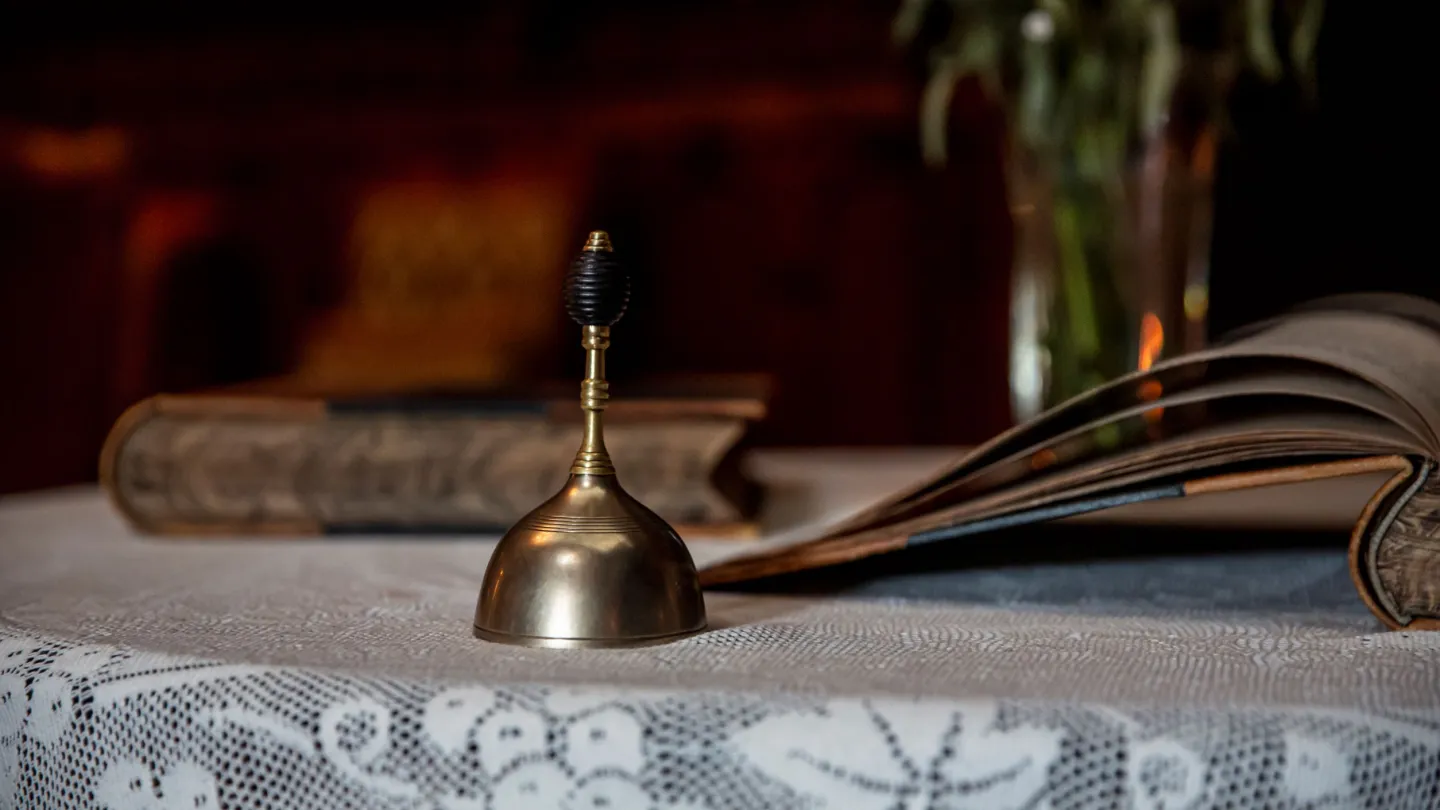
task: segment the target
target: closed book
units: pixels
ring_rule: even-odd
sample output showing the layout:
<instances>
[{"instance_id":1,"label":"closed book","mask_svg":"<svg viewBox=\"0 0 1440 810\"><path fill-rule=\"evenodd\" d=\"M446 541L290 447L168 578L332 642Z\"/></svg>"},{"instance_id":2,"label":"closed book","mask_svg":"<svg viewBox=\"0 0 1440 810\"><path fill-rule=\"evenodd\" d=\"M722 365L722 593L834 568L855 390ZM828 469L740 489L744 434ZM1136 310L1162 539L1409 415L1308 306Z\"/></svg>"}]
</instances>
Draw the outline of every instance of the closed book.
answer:
<instances>
[{"instance_id":1,"label":"closed book","mask_svg":"<svg viewBox=\"0 0 1440 810\"><path fill-rule=\"evenodd\" d=\"M100 479L113 501L135 529L154 534L484 534L501 532L559 489L580 443L582 420L577 385L547 385L507 389L323 395L289 385L261 384L222 392L151 397L130 408L117 422L102 449ZM765 417L768 386L762 377L723 377L637 383L611 401L606 417L606 441L626 489L678 527L717 536L752 535L762 492L742 474L739 457L749 425Z\"/></svg>"}]
</instances>

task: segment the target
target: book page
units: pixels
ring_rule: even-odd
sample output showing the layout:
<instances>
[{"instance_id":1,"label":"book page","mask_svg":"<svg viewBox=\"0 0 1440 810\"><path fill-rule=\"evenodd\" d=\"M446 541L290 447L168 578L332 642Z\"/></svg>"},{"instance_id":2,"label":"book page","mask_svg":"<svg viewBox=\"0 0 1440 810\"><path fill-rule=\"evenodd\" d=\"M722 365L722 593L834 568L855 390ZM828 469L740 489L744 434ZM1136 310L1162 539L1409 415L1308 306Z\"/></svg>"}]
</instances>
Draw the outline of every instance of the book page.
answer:
<instances>
[{"instance_id":1,"label":"book page","mask_svg":"<svg viewBox=\"0 0 1440 810\"><path fill-rule=\"evenodd\" d=\"M876 527L876 531L909 533L1005 509L1029 508L1058 498L1067 498L1153 479L1161 475L1186 474L1222 465L1267 459L1291 459L1301 456L1376 455L1414 453L1414 441L1402 430L1369 414L1314 411L1307 413L1260 416L1217 425L1174 438L1134 448L1126 452L1100 456L1074 466L1003 487L947 507L941 507L908 520Z\"/></svg>"},{"instance_id":2,"label":"book page","mask_svg":"<svg viewBox=\"0 0 1440 810\"><path fill-rule=\"evenodd\" d=\"M1366 381L1396 401L1397 417L1408 425L1423 426L1426 453L1440 456L1440 332L1430 327L1440 324L1440 305L1410 296L1380 294L1339 298L1250 327L1239 338L1213 348L1164 361L1148 371L1137 371L1098 387L988 441L958 461L948 472L880 502L836 527L837 534L891 519L897 512L913 513L919 500L933 500L968 473L1118 410L1144 404L1147 387L1157 385L1167 393L1187 390L1228 374L1232 364L1301 361L1323 365ZM1349 300L1353 308L1337 308Z\"/></svg>"},{"instance_id":3,"label":"book page","mask_svg":"<svg viewBox=\"0 0 1440 810\"><path fill-rule=\"evenodd\" d=\"M760 556L806 557L833 544L839 556L914 532L1033 505L1243 461L1284 465L1318 457L1399 454L1440 455L1440 304L1404 296L1379 295L1330 300L1254 326L1211 349L1172 359L1108 383L1004 433L961 458L947 470L875 505L808 542ZM1137 416L1161 406L1195 420L1196 405L1285 388L1299 401L1318 399L1350 404L1356 413L1342 414L1301 406L1214 423L1196 420L1177 433L1160 432L1135 443L1096 440L1095 432L1105 426L1137 427ZM1055 457L1032 472L1021 465L1034 450L1051 449ZM1296 362L1327 367L1307 378ZM978 473L996 467L982 485ZM1248 384L1245 370L1256 375Z\"/></svg>"},{"instance_id":4,"label":"book page","mask_svg":"<svg viewBox=\"0 0 1440 810\"><path fill-rule=\"evenodd\" d=\"M1440 455L1440 334L1412 320L1361 312L1317 311L1296 314L1275 320L1255 334L1213 351L1241 354L1257 354L1308 359L1349 371L1387 390L1415 411L1427 426L1431 440L1429 450Z\"/></svg>"},{"instance_id":5,"label":"book page","mask_svg":"<svg viewBox=\"0 0 1440 810\"><path fill-rule=\"evenodd\" d=\"M1161 481L1232 470L1241 463L1274 469L1332 459L1404 454L1414 441L1404 431L1372 415L1328 413L1260 417L1225 425L1105 458L897 522L869 527L855 532L751 552L716 561L701 572L703 581L712 584L738 581L863 557L904 547L908 538L918 533Z\"/></svg>"},{"instance_id":6,"label":"book page","mask_svg":"<svg viewBox=\"0 0 1440 810\"><path fill-rule=\"evenodd\" d=\"M1352 375L1326 366L1309 363L1273 373L1262 373L1253 367L1239 378L1195 387L1176 395L1166 396L1111 414L961 474L952 473L949 483L912 499L865 525L883 525L988 492L1079 461L1174 437L1196 427L1219 424L1224 418L1242 418L1257 414L1284 412L1287 408L1304 406L1308 400L1334 403L1374 414L1406 431L1414 439L1410 452L1425 453L1429 444L1427 427L1408 407L1376 387Z\"/></svg>"}]
</instances>

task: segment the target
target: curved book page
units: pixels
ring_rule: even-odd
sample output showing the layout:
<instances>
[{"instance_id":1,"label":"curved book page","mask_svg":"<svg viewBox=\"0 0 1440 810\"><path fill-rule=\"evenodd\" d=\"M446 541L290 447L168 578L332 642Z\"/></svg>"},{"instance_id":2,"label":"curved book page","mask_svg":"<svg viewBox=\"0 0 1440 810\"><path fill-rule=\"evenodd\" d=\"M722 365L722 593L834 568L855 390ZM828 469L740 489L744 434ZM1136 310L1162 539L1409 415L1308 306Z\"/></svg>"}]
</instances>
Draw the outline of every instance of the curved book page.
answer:
<instances>
[{"instance_id":1,"label":"curved book page","mask_svg":"<svg viewBox=\"0 0 1440 810\"><path fill-rule=\"evenodd\" d=\"M1440 446L1440 305L1402 296L1371 296L1323 302L1253 327L1213 349L1168 361L1100 387L1001 435L966 455L948 470L837 525L816 539L715 564L701 573L709 585L824 565L903 547L908 543L952 540L1015 522L1051 519L1146 500L1180 498L1216 489L1200 481L1224 481L1226 487L1262 486L1287 480L1412 468L1407 458L1435 458Z\"/></svg>"},{"instance_id":2,"label":"curved book page","mask_svg":"<svg viewBox=\"0 0 1440 810\"><path fill-rule=\"evenodd\" d=\"M1298 368L1267 374L1250 372L1237 378L1191 389L1119 411L1016 452L957 477L951 483L912 500L865 525L869 528L923 515L937 509L1015 483L1044 470L1052 471L1092 458L1123 453L1200 426L1219 424L1238 415L1277 413L1303 407L1310 401L1360 409L1402 428L1416 441L1411 451L1423 453L1429 442L1425 426L1386 394L1359 379L1323 366L1313 365L1304 371Z\"/></svg>"},{"instance_id":3,"label":"curved book page","mask_svg":"<svg viewBox=\"0 0 1440 810\"><path fill-rule=\"evenodd\" d=\"M1035 445L1049 436L1079 427L1114 411L1146 404L1148 392L1178 393L1199 386L1229 370L1211 368L1244 362L1259 365L1298 361L1322 365L1365 381L1394 401L1394 407L1408 412L1407 421L1424 426L1427 455L1440 455L1440 329L1440 304L1411 296L1392 294L1376 294L1322 299L1294 312L1247 328L1217 347L1164 361L1149 370L1132 372L1071 400L1001 434L962 457L949 471L885 500L833 528L833 535L855 530L885 519L889 513L948 486L965 474L1005 456Z\"/></svg>"},{"instance_id":4,"label":"curved book page","mask_svg":"<svg viewBox=\"0 0 1440 810\"><path fill-rule=\"evenodd\" d=\"M933 534L942 529L960 530L970 523L1066 503L1081 504L1065 516L1131 503L1129 494L1145 489L1147 500L1187 497L1189 483L1222 475L1303 467L1313 470L1317 464L1364 460L1378 456L1392 458L1413 452L1414 442L1405 432L1364 413L1312 413L1306 419L1293 415L1259 417L1240 423L1201 430L1130 453L1096 459L1074 468L1047 475L914 518L839 536L828 536L782 548L719 562L700 572L705 585L727 583L836 563L903 548L918 537L922 542L977 534L970 530ZM1318 472L1324 475L1343 474L1343 468Z\"/></svg>"}]
</instances>

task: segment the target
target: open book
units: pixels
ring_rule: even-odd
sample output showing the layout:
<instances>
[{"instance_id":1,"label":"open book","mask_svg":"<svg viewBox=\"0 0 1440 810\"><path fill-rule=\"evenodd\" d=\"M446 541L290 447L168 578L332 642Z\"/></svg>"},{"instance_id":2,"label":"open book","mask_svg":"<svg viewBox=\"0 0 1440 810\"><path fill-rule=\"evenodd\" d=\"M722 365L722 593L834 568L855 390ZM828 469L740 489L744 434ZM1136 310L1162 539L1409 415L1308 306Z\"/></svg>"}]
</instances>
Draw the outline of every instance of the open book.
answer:
<instances>
[{"instance_id":1,"label":"open book","mask_svg":"<svg viewBox=\"0 0 1440 810\"><path fill-rule=\"evenodd\" d=\"M986 531L1085 514L1148 501L1197 504L1214 493L1347 476L1369 476L1378 488L1355 522L1350 549L1353 576L1362 599L1390 628L1440 629L1440 415L1440 304L1396 294L1368 294L1324 299L1232 335L1210 349L1158 363L1097 388L1004 433L964 456L942 473L825 530L820 537L723 561L700 572L704 585L715 586L844 562L922 544L980 542Z\"/></svg>"}]
</instances>

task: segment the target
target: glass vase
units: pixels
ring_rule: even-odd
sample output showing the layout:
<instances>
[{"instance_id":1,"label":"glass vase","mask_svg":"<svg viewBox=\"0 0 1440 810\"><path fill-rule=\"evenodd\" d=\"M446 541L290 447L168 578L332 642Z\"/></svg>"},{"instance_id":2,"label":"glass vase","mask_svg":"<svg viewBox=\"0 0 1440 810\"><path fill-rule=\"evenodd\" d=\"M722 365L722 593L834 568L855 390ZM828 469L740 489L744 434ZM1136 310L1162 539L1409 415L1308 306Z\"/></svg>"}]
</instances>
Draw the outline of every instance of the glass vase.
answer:
<instances>
[{"instance_id":1,"label":"glass vase","mask_svg":"<svg viewBox=\"0 0 1440 810\"><path fill-rule=\"evenodd\" d=\"M1073 137L1041 150L1013 144L1007 157L1007 180L1016 239L1011 284L1010 388L1013 416L1020 422L1107 381L1177 353L1196 350L1205 344L1212 188L1219 94L1224 86L1224 71L1215 57L1189 53L1183 61L1162 123L1127 149L1122 160L1109 163L1095 160L1085 141L1094 131L1078 130Z\"/></svg>"}]
</instances>

